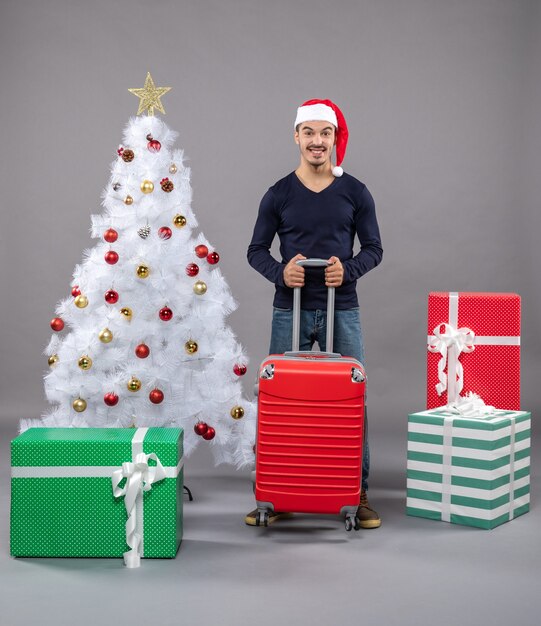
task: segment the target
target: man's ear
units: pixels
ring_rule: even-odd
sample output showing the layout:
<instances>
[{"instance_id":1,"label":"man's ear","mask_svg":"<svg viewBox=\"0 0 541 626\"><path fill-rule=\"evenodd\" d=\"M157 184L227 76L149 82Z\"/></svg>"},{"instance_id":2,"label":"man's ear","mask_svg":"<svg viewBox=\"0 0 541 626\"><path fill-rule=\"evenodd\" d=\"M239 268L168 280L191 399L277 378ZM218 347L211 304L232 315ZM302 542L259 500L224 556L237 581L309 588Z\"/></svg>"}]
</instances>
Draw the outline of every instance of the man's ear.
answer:
<instances>
[{"instance_id":1,"label":"man's ear","mask_svg":"<svg viewBox=\"0 0 541 626\"><path fill-rule=\"evenodd\" d=\"M296 130L294 133L294 140L297 145L299 145L300 141L299 140L299 134Z\"/></svg>"}]
</instances>

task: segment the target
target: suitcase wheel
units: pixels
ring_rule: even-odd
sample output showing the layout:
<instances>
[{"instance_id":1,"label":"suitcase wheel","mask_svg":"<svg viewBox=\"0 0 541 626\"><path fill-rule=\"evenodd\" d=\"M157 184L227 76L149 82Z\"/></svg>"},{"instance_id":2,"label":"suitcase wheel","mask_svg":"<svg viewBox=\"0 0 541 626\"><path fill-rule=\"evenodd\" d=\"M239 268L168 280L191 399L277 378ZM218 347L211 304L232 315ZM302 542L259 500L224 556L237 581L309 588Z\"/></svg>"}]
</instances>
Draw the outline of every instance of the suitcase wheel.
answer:
<instances>
[{"instance_id":1,"label":"suitcase wheel","mask_svg":"<svg viewBox=\"0 0 541 626\"><path fill-rule=\"evenodd\" d=\"M354 529L357 531L360 527L360 525L356 515L348 515L345 519L345 530L349 532Z\"/></svg>"},{"instance_id":2,"label":"suitcase wheel","mask_svg":"<svg viewBox=\"0 0 541 626\"><path fill-rule=\"evenodd\" d=\"M268 522L269 516L267 511L262 510L258 510L256 517L256 526L261 526L261 525L266 527L268 526Z\"/></svg>"}]
</instances>

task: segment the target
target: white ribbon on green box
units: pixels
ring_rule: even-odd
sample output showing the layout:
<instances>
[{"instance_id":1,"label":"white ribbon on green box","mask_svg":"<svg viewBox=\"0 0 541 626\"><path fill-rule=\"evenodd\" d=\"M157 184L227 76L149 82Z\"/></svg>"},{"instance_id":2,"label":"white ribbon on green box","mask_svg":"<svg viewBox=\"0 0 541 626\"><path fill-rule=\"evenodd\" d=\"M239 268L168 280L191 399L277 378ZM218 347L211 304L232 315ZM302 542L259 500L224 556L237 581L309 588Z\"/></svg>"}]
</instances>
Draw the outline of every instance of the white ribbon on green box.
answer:
<instances>
[{"instance_id":1,"label":"white ribbon on green box","mask_svg":"<svg viewBox=\"0 0 541 626\"><path fill-rule=\"evenodd\" d=\"M143 497L143 492L149 491L154 483L158 482L168 477L176 477L179 473L183 463L181 459L176 468L164 468L158 457L153 453L147 454L143 453L143 441L149 428L137 428L132 441L132 461L123 463L121 468L114 471L112 475L112 485L114 497L124 497L125 506L128 516L126 523L126 542L131 549L123 554L125 565L129 568L136 568L140 566L140 557L144 550L143 539L144 516ZM149 459L156 461L156 466L149 466ZM118 487L123 479L127 479L124 487Z\"/></svg>"},{"instance_id":2,"label":"white ribbon on green box","mask_svg":"<svg viewBox=\"0 0 541 626\"><path fill-rule=\"evenodd\" d=\"M450 521L451 495L451 490L452 446L452 437L453 417L445 417L443 425L443 438L442 461L442 521Z\"/></svg>"},{"instance_id":3,"label":"white ribbon on green box","mask_svg":"<svg viewBox=\"0 0 541 626\"><path fill-rule=\"evenodd\" d=\"M447 400L448 404L456 402L460 396L464 385L463 380L464 373L462 364L459 359L461 352L468 353L474 351L476 345L520 345L520 336L477 336L475 331L467 327L458 328L459 292L449 292L449 317L448 322L442 322L435 327L432 335L427 335L427 350L433 353L439 353L441 357L438 363L438 375L439 381L436 385L438 396L447 390Z\"/></svg>"},{"instance_id":4,"label":"white ribbon on green box","mask_svg":"<svg viewBox=\"0 0 541 626\"><path fill-rule=\"evenodd\" d=\"M148 428L137 428L131 441L131 461L124 462L120 468L113 466L12 466L11 471L12 478L101 478L110 477L112 481L112 488L114 497L124 497L125 506L128 516L126 523L126 542L131 549L124 553L124 562L128 568L135 568L140 566L140 559L144 552L144 505L143 492L149 491L154 484L166 478L175 478L179 475L184 463L183 456L175 466L164 467L155 453L145 454L143 450L143 444ZM156 462L155 466L148 465L150 458ZM126 482L122 488L118 486L125 478Z\"/></svg>"},{"instance_id":5,"label":"white ribbon on green box","mask_svg":"<svg viewBox=\"0 0 541 626\"><path fill-rule=\"evenodd\" d=\"M514 420L511 420L510 431L511 429L510 440L510 467L509 490L510 494L509 501L509 520L512 520L514 516L514 508L513 504L514 498L514 485L515 463L515 450L516 428L516 424Z\"/></svg>"},{"instance_id":6,"label":"white ribbon on green box","mask_svg":"<svg viewBox=\"0 0 541 626\"><path fill-rule=\"evenodd\" d=\"M453 424L455 419L461 419L460 415L452 414L444 417L443 428L443 451L442 474L442 504L441 521L451 522L451 497L453 443ZM511 419L510 428L510 463L509 461L510 473L509 488L510 494L508 510L509 521L513 519L513 515L514 509L513 505L514 481L515 435L516 429L515 422ZM494 413L488 413L485 415L477 415L473 419L482 419L488 417L492 417Z\"/></svg>"}]
</instances>

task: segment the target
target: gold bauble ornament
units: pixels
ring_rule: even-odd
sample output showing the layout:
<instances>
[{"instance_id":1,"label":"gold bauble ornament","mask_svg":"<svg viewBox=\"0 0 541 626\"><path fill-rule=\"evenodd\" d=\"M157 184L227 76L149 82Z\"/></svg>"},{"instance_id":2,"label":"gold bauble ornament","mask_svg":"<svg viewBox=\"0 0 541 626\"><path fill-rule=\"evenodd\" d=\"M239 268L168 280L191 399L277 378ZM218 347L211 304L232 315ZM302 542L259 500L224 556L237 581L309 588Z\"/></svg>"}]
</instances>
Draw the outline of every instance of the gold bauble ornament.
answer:
<instances>
[{"instance_id":1,"label":"gold bauble ornament","mask_svg":"<svg viewBox=\"0 0 541 626\"><path fill-rule=\"evenodd\" d=\"M90 369L92 366L92 359L87 355L83 355L79 358L78 363L78 365L81 369L85 371Z\"/></svg>"},{"instance_id":2,"label":"gold bauble ornament","mask_svg":"<svg viewBox=\"0 0 541 626\"><path fill-rule=\"evenodd\" d=\"M189 354L193 354L197 352L198 348L198 344L194 341L190 339L185 344L185 351Z\"/></svg>"},{"instance_id":3,"label":"gold bauble ornament","mask_svg":"<svg viewBox=\"0 0 541 626\"><path fill-rule=\"evenodd\" d=\"M177 214L173 219L173 224L178 228L183 228L186 224L187 222L186 217L180 214Z\"/></svg>"},{"instance_id":4,"label":"gold bauble ornament","mask_svg":"<svg viewBox=\"0 0 541 626\"><path fill-rule=\"evenodd\" d=\"M236 420L240 419L244 416L245 412L242 406L236 406L231 409L230 414L232 418Z\"/></svg>"},{"instance_id":5,"label":"gold bauble ornament","mask_svg":"<svg viewBox=\"0 0 541 626\"><path fill-rule=\"evenodd\" d=\"M106 343L110 343L113 339L113 333L108 328L104 328L99 334L99 338L101 342Z\"/></svg>"},{"instance_id":6,"label":"gold bauble ornament","mask_svg":"<svg viewBox=\"0 0 541 626\"><path fill-rule=\"evenodd\" d=\"M141 184L140 187L141 191L145 194L147 194L152 193L154 189L154 185L152 181L148 180L144 180Z\"/></svg>"},{"instance_id":7,"label":"gold bauble ornament","mask_svg":"<svg viewBox=\"0 0 541 626\"><path fill-rule=\"evenodd\" d=\"M132 376L127 385L128 390L132 392L136 392L140 390L142 385L141 381L135 377Z\"/></svg>"},{"instance_id":8,"label":"gold bauble ornament","mask_svg":"<svg viewBox=\"0 0 541 626\"><path fill-rule=\"evenodd\" d=\"M148 277L150 273L150 268L146 265L142 264L137 267L136 272L138 277L144 279Z\"/></svg>"},{"instance_id":9,"label":"gold bauble ornament","mask_svg":"<svg viewBox=\"0 0 541 626\"><path fill-rule=\"evenodd\" d=\"M205 282L201 281L196 281L193 287L193 291L194 291L196 295L201 295L205 294L207 290L207 286Z\"/></svg>"},{"instance_id":10,"label":"gold bauble ornament","mask_svg":"<svg viewBox=\"0 0 541 626\"><path fill-rule=\"evenodd\" d=\"M132 317L132 312L131 308L127 307L124 307L120 309L120 313L129 321L131 321Z\"/></svg>"},{"instance_id":11,"label":"gold bauble ornament","mask_svg":"<svg viewBox=\"0 0 541 626\"><path fill-rule=\"evenodd\" d=\"M52 367L53 366L59 361L59 358L57 354L52 354L48 359L48 365Z\"/></svg>"},{"instance_id":12,"label":"gold bauble ornament","mask_svg":"<svg viewBox=\"0 0 541 626\"><path fill-rule=\"evenodd\" d=\"M74 303L77 307L81 309L86 307L88 304L88 299L85 295L81 294L75 298Z\"/></svg>"},{"instance_id":13,"label":"gold bauble ornament","mask_svg":"<svg viewBox=\"0 0 541 626\"><path fill-rule=\"evenodd\" d=\"M83 399L82 398L78 398L73 401L72 405L73 409L77 412L83 412L86 410L87 406L87 402Z\"/></svg>"},{"instance_id":14,"label":"gold bauble ornament","mask_svg":"<svg viewBox=\"0 0 541 626\"><path fill-rule=\"evenodd\" d=\"M177 172L177 167L175 163L172 163L169 168L169 173L174 174Z\"/></svg>"},{"instance_id":15,"label":"gold bauble ornament","mask_svg":"<svg viewBox=\"0 0 541 626\"><path fill-rule=\"evenodd\" d=\"M124 200L124 202L126 205L130 205L133 204L133 197L129 195L127 195Z\"/></svg>"}]
</instances>

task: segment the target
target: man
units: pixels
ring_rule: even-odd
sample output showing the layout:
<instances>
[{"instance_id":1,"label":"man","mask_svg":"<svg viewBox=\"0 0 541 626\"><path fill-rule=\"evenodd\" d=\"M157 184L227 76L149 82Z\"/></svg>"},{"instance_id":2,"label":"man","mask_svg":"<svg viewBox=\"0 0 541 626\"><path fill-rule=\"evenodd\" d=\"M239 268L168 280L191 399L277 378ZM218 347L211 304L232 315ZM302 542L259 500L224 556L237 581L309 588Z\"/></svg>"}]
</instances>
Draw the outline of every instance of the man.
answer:
<instances>
[{"instance_id":1,"label":"man","mask_svg":"<svg viewBox=\"0 0 541 626\"><path fill-rule=\"evenodd\" d=\"M294 139L300 150L300 162L298 168L270 188L262 199L252 239L248 249L248 260L251 266L276 285L269 354L279 354L292 349L292 304L294 287L302 287L300 350L310 350L316 340L322 350L326 350L326 309L327 287L335 287L334 351L357 359L364 364L364 353L355 281L380 263L383 254L373 198L364 184L342 170L340 164L344 158L348 137L347 125L341 110L329 100L309 100L297 109ZM369 447L365 429L362 468L362 487L357 516L361 528L378 528L381 523L379 516L371 507L367 498L369 467ZM310 258L327 258L331 264L325 270L299 267L296 260ZM278 262L269 252L276 233L279 237L282 261ZM247 525L256 525L256 509L245 517ZM361 243L360 252L354 256L353 249L355 234ZM268 517L270 524L285 514L275 512ZM331 156L336 145L337 167L332 167Z\"/></svg>"}]
</instances>

